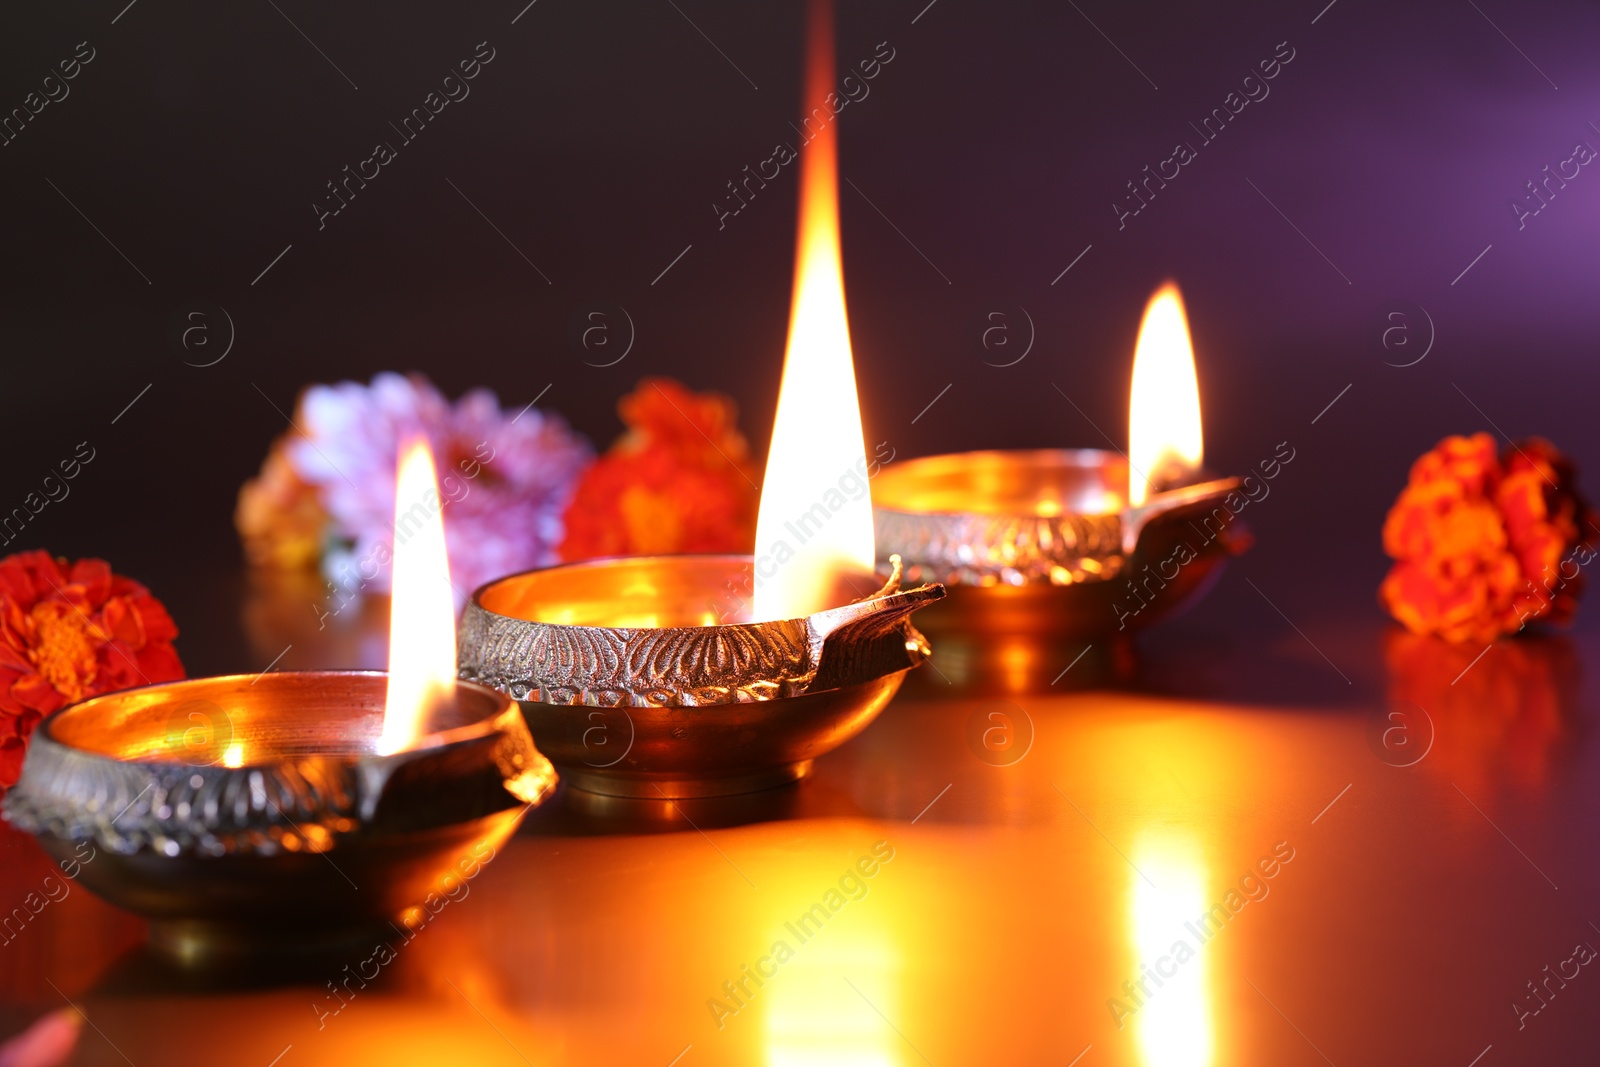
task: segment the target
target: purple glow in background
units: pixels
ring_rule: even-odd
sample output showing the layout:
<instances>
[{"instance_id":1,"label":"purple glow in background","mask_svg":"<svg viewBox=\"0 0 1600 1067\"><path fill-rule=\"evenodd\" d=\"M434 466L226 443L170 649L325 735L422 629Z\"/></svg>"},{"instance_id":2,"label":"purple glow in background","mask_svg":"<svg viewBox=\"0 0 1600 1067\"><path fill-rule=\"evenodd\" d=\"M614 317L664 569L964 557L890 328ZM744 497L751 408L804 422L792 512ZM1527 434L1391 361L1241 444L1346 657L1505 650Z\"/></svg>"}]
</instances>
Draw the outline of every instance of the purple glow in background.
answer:
<instances>
[{"instance_id":1,"label":"purple glow in background","mask_svg":"<svg viewBox=\"0 0 1600 1067\"><path fill-rule=\"evenodd\" d=\"M272 8L110 3L13 5L0 20L0 106L16 106L83 40L96 56L0 153L6 217L2 509L84 438L99 450L71 498L44 511L15 545L105 556L162 590L180 619L214 591L184 587L189 567L237 560L231 506L304 384L420 369L453 396L481 384L519 405L538 396L602 446L618 430L612 406L642 376L661 373L736 396L752 440L765 443L776 393L791 280L795 185L789 167L718 228L727 183L769 156L798 111L802 7L726 3L392 5L376 11L300 7ZM1182 284L1199 353L1209 460L1220 470L1241 469L1288 439L1299 459L1251 518L1260 542L1239 569L1282 594L1288 615L1373 616L1381 519L1414 456L1448 432L1543 433L1571 452L1600 491L1600 434L1593 417L1600 168L1586 166L1520 231L1508 203L1581 140L1600 149L1600 11L1587 4L1460 0L1396 7L1378 2L1068 5L902 0L840 5L840 72L887 44L894 54L840 117L845 275L867 433L906 456L976 447L1124 445L1127 380L1140 310L1162 278ZM312 206L346 165L354 166L481 41L495 52L469 86L322 230ZM228 356L208 368L170 343L173 318L196 299L226 309L237 335ZM1386 367L1375 321L1389 300L1425 308L1438 336L1421 364ZM1191 130L1283 42L1295 55L1210 145ZM573 339L588 307L625 308L636 335L626 359L607 367ZM1183 626L1281 629L1234 575ZM1198 156L1120 231L1111 205L1183 140ZM1025 311L1036 336L1014 366L981 343L988 314ZM190 633L187 653L195 670L237 668L239 635Z\"/></svg>"}]
</instances>

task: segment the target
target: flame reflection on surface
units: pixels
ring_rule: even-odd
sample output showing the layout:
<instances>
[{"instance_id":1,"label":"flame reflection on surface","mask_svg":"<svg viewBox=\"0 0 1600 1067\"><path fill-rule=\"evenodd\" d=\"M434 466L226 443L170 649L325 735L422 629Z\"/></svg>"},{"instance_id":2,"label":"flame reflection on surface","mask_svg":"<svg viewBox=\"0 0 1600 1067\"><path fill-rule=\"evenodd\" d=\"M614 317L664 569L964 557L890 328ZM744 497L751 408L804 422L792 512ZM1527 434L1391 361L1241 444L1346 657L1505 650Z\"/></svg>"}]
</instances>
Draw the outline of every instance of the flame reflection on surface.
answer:
<instances>
[{"instance_id":1,"label":"flame reflection on surface","mask_svg":"<svg viewBox=\"0 0 1600 1067\"><path fill-rule=\"evenodd\" d=\"M1148 831L1135 843L1130 859L1139 872L1133 875L1130 908L1133 968L1141 976L1133 982L1136 992L1148 987L1149 996L1124 994L1129 1007L1142 1000L1132 1019L1145 1067L1209 1067L1213 1059L1213 1039L1206 950L1196 943L1199 939L1184 925L1205 914L1207 869L1199 846L1191 836L1165 829ZM1174 951L1181 940L1190 951Z\"/></svg>"}]
</instances>

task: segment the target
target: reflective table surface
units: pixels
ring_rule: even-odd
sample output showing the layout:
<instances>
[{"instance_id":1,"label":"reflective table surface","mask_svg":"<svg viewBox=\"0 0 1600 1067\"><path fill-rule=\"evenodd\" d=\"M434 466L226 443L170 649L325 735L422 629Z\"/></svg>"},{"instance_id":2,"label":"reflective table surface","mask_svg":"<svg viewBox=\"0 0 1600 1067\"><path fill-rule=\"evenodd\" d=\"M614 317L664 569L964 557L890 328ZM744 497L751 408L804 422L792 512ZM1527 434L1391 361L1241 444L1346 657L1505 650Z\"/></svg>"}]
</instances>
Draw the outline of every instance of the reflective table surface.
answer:
<instances>
[{"instance_id":1,"label":"reflective table surface","mask_svg":"<svg viewBox=\"0 0 1600 1067\"><path fill-rule=\"evenodd\" d=\"M53 866L30 838L0 829L2 1031L18 1050L76 1064L588 1064L1101 1065L1557 1064L1593 1062L1600 996L1596 754L1582 660L1596 651L1588 632L1461 649L1405 636L1370 611L1285 622L1259 604L1239 635L1183 619L1156 632L1140 651L1003 650L995 678L974 688L924 668L873 726L794 787L726 801L602 802L564 789L472 876L449 885L420 929L295 972L196 977L174 972L143 950L144 924L96 899ZM373 657L328 634L299 637L282 667ZM1249 605L1255 593L1233 576L1230 602ZM282 635L257 631L264 663Z\"/></svg>"}]
</instances>

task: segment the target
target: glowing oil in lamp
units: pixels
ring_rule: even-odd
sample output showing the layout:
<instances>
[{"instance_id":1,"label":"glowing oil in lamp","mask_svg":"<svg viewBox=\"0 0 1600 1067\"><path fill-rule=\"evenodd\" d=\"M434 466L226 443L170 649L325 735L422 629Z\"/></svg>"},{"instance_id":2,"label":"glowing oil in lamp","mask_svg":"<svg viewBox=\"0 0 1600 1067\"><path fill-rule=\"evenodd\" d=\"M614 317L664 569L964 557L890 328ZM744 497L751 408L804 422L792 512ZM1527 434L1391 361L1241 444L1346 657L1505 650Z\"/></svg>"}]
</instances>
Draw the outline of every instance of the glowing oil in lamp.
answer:
<instances>
[{"instance_id":1,"label":"glowing oil in lamp","mask_svg":"<svg viewBox=\"0 0 1600 1067\"><path fill-rule=\"evenodd\" d=\"M791 782L808 774L814 759L862 731L930 650L907 616L945 594L937 584L902 590L897 560L885 581L876 574L870 495L843 491L854 477L864 488L868 472L848 331L841 269L834 123L813 136L801 157L795 279L784 367L758 518L756 555L668 556L589 561L512 575L478 589L466 609L461 626L461 676L491 684L519 700L539 745L552 757L570 788L601 795L652 800L743 793ZM805 100L819 103L833 86L832 10L817 2L811 8Z\"/></svg>"},{"instance_id":2,"label":"glowing oil in lamp","mask_svg":"<svg viewBox=\"0 0 1600 1067\"><path fill-rule=\"evenodd\" d=\"M1203 440L1199 394L1193 350L1181 294L1176 284L1168 281L1151 297L1144 314L1137 340L1132 374L1129 422L1129 505L1137 507L1146 503L1153 489L1180 483L1203 465Z\"/></svg>"},{"instance_id":3,"label":"glowing oil in lamp","mask_svg":"<svg viewBox=\"0 0 1600 1067\"><path fill-rule=\"evenodd\" d=\"M431 457L424 441L406 448L398 481L391 675L356 671L276 672L193 679L104 694L65 708L38 725L19 783L4 798L5 817L60 859L92 840L100 857L82 871L81 882L106 899L151 918L151 944L188 966L229 965L269 955L315 952L384 931L432 892L466 853L505 841L527 810L554 790L555 771L534 746L521 712L510 698L489 688L454 679L453 605Z\"/></svg>"},{"instance_id":4,"label":"glowing oil in lamp","mask_svg":"<svg viewBox=\"0 0 1600 1067\"><path fill-rule=\"evenodd\" d=\"M1169 281L1149 299L1138 334L1131 377L1128 450L1060 449L972 452L907 459L885 468L873 484L879 558L897 554L905 561L908 581L941 581L950 587L951 601L929 611L924 624L944 652L941 674L958 685L1018 692L1047 688L1091 645L1109 657L1077 672L1067 683L1095 684L1096 669L1124 677L1132 664L1131 632L1170 615L1202 595L1226 558L1249 546L1241 527L1196 536L1195 530L1242 487L1240 478L1201 480L1204 451L1195 359L1180 291Z\"/></svg>"},{"instance_id":5,"label":"glowing oil in lamp","mask_svg":"<svg viewBox=\"0 0 1600 1067\"><path fill-rule=\"evenodd\" d=\"M756 542L758 553L778 545L771 571L756 567L753 612L755 622L796 618L861 598L880 584L873 579L875 552L870 493L851 499L840 492L840 478L854 471L864 482L867 465L843 287L839 224L836 121L823 126L803 150L799 161L800 198L792 305L780 392L761 495ZM819 104L834 86L834 48L831 4L816 1L811 5L804 101ZM796 546L798 529L808 535Z\"/></svg>"}]
</instances>

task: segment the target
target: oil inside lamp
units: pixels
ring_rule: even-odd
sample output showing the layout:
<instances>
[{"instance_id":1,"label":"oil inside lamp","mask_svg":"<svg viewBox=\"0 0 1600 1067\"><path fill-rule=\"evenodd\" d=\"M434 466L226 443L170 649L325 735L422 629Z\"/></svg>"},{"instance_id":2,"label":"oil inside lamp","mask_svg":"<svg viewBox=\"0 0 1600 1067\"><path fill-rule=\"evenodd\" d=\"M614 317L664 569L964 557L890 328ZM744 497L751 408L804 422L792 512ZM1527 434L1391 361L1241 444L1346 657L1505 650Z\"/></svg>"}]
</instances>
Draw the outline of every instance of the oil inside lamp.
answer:
<instances>
[{"instance_id":1,"label":"oil inside lamp","mask_svg":"<svg viewBox=\"0 0 1600 1067\"><path fill-rule=\"evenodd\" d=\"M761 496L757 528L756 553L773 551L776 573L756 573L753 606L754 622L800 618L865 596L880 584L874 579L875 547L870 493L849 500L838 488L841 477L853 471L865 480L866 454L854 373L843 286L839 231L836 123L829 123L808 143L800 159L800 199L792 306L781 386ZM821 101L833 87L834 53L831 5L812 3L804 100ZM797 545L793 529L806 529L807 537Z\"/></svg>"},{"instance_id":2,"label":"oil inside lamp","mask_svg":"<svg viewBox=\"0 0 1600 1067\"><path fill-rule=\"evenodd\" d=\"M1185 482L1203 465L1203 442L1199 396L1194 358L1182 297L1176 283L1167 282L1150 298L1139 330L1132 373L1129 424L1129 505L1136 508L1146 503L1152 492Z\"/></svg>"},{"instance_id":3,"label":"oil inside lamp","mask_svg":"<svg viewBox=\"0 0 1600 1067\"><path fill-rule=\"evenodd\" d=\"M793 297L784 367L757 523L757 552L751 556L682 555L587 561L507 576L476 591L461 624L460 677L491 685L519 700L535 737L571 788L605 796L650 800L740 794L795 781L809 773L814 759L860 733L897 692L905 675L929 656L929 646L907 617L945 594L938 584L902 589L900 562L892 559L885 579L876 574L872 508L843 291L834 126L830 122L810 140L800 161L800 199ZM820 1L811 6L805 100L820 103L833 85L832 10Z\"/></svg>"},{"instance_id":4,"label":"oil inside lamp","mask_svg":"<svg viewBox=\"0 0 1600 1067\"><path fill-rule=\"evenodd\" d=\"M2 800L5 818L31 833L59 860L92 839L102 856L81 875L87 888L152 920L151 944L185 965L209 967L272 955L314 953L393 928L390 923L426 899L466 855L508 839L525 812L555 789L555 771L536 749L517 705L502 693L454 678L453 604L431 456L424 441L407 443L398 477L391 675L356 671L279 672L192 679L105 694L62 709L37 726L20 781ZM174 726L196 719L227 725L226 741L196 727L183 733L207 738L205 748L173 746Z\"/></svg>"},{"instance_id":5,"label":"oil inside lamp","mask_svg":"<svg viewBox=\"0 0 1600 1067\"><path fill-rule=\"evenodd\" d=\"M1204 447L1195 361L1180 291L1169 281L1148 302L1137 339L1130 389L1128 450L1064 449L971 452L901 460L883 471L873 485L880 559L900 555L909 581L937 580L950 584L951 601L928 612L923 624L944 652L941 674L961 684L992 685L1013 693L1052 685L1089 645L1108 651L1105 665L1122 674L1132 665L1129 634L1173 613L1204 594L1225 558L1248 547L1248 535L1227 523L1226 503L1242 484L1238 478L1203 479ZM1226 533L1212 520L1221 510Z\"/></svg>"}]
</instances>

